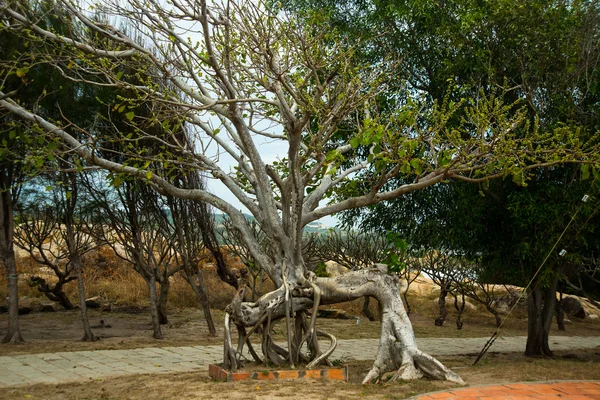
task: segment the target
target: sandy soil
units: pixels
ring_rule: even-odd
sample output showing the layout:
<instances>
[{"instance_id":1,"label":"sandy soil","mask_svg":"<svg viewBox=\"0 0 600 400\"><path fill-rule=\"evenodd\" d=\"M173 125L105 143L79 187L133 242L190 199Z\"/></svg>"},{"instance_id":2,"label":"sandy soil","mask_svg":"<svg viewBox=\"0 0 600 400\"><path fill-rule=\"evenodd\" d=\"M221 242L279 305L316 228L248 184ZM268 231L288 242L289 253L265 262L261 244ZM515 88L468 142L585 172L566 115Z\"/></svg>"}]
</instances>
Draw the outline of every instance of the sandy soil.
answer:
<instances>
[{"instance_id":1,"label":"sandy soil","mask_svg":"<svg viewBox=\"0 0 600 400\"><path fill-rule=\"evenodd\" d=\"M11 388L0 393L0 400L29 398L34 399L68 400L83 399L124 399L137 400L170 399L266 399L299 398L303 400L320 399L402 399L418 394L458 386L446 382L422 380L411 382L395 382L376 385L363 385L359 383L369 368L369 362L349 362L350 382L318 380L246 381L231 383L210 382L205 371L190 373L151 375L139 375L71 384L51 385L37 385L29 387ZM469 386L540 380L600 380L600 369L596 367L600 361L600 349L595 352L573 352L559 354L553 359L536 359L526 358L518 354L491 354L476 366L472 366L472 357L452 357L440 358L443 362L461 374Z\"/></svg>"}]
</instances>

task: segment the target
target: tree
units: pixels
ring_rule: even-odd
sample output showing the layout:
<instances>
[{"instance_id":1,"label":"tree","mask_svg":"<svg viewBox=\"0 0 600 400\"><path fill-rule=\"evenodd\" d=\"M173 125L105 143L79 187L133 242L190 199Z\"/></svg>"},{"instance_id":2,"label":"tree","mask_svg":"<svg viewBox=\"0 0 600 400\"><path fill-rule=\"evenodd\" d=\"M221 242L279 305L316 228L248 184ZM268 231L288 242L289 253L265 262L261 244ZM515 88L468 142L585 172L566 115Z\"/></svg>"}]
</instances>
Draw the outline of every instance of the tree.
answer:
<instances>
[{"instance_id":1,"label":"tree","mask_svg":"<svg viewBox=\"0 0 600 400\"><path fill-rule=\"evenodd\" d=\"M35 286L51 300L58 303L66 310L70 310L74 308L70 300L64 291L62 286L78 278L72 272L72 266L66 262L68 254L62 235L62 220L54 211L52 205L45 203L39 197L32 199L34 204L24 204L17 210L17 217L20 223L15 232L15 245L28 252L35 262L51 269L56 277L56 282L48 284L45 279L35 275L30 278L30 283Z\"/></svg>"},{"instance_id":2,"label":"tree","mask_svg":"<svg viewBox=\"0 0 600 400\"><path fill-rule=\"evenodd\" d=\"M540 130L551 130L566 126L578 126L581 141L591 141L600 128L598 87L600 48L598 37L600 14L597 2L577 1L567 3L553 0L525 1L408 1L404 2L359 0L336 1L320 0L289 0L283 3L293 9L321 8L333 25L341 27L351 37L369 37L371 46L364 46L364 57L378 62L391 53L403 60L402 67L392 71L397 81L406 80L414 92L423 92L431 104L448 96L455 100L478 92L492 93L499 87L510 87L507 99L520 100L526 105L527 118L535 123ZM486 246L494 247L494 243L486 243L486 237L497 237L481 228L480 220L471 211L471 202L461 203L466 198L476 198L473 188L437 188L413 194L410 199L401 199L385 209L399 210L405 218L398 222L399 229L416 229L419 233L410 235L424 243L433 232L445 237L444 243L452 242L452 246L476 253ZM534 287L546 293L531 293L530 299L540 298L531 305L530 333L526 353L532 355L550 354L547 344L547 332L532 327L541 325L536 316L547 315L540 307L554 302L555 293L549 278ZM514 175L514 182L532 189L516 189L527 198L533 192L541 195L536 202L541 205L547 197L534 187L547 176L554 174L570 174L569 170L561 172L555 167L532 176ZM369 225L390 221L390 214L381 208ZM396 91L383 102L393 107L403 95L401 91ZM541 265L543 258L534 259L534 254L520 252L521 256L530 258L526 263ZM509 213L501 203L478 202L488 207L496 207ZM527 268L530 274L519 283L525 285L534 276L535 268ZM495 196L485 183L479 189L483 195ZM444 218L438 207L448 212L459 214ZM426 223L422 223L423 214L437 215L437 219L425 216ZM519 264L512 264L502 269L517 269ZM534 232L537 226L519 227ZM449 124L459 123L461 118L454 118ZM467 227L467 231L459 229L457 223ZM567 191L553 193L562 197ZM505 180L505 185L512 186L511 180ZM348 213L343 219L351 223ZM551 267L550 273L559 273ZM504 231L510 236L511 228Z\"/></svg>"},{"instance_id":3,"label":"tree","mask_svg":"<svg viewBox=\"0 0 600 400\"><path fill-rule=\"evenodd\" d=\"M15 126L8 123L4 123L0 132L2 139L11 146L2 148L0 155L0 258L6 270L8 279L9 323L8 330L1 343L13 342L18 343L23 342L18 317L18 276L15 259L14 248L14 204L18 199L20 184L23 179L23 173L20 163L19 147L16 143ZM4 122L8 118L4 117Z\"/></svg>"},{"instance_id":4,"label":"tree","mask_svg":"<svg viewBox=\"0 0 600 400\"><path fill-rule=\"evenodd\" d=\"M170 285L169 278L183 269L183 264L175 264L176 253L174 248L177 234L168 226L172 226L161 196L141 182L133 180L125 180L116 190L87 186L92 190L98 214L95 219L98 224L103 224L101 240L110 245L116 255L131 265L134 270L143 278L149 290L150 310L154 339L163 339L160 325L168 323L166 304ZM157 282L159 289L157 293Z\"/></svg>"},{"instance_id":5,"label":"tree","mask_svg":"<svg viewBox=\"0 0 600 400\"><path fill-rule=\"evenodd\" d=\"M167 226L173 230L175 258L182 275L199 298L211 337L216 335L216 330L211 313L209 301L199 263L204 258L209 258L205 253L209 251L215 261L218 270L224 272L224 277L230 277L231 273L224 259L215 236L214 227L214 217L206 203L192 201L171 197L166 197L165 202L169 209L173 221ZM189 174L180 178L186 183L185 187L201 189L205 186L203 179L199 174ZM198 223L188 223L194 220ZM167 228L163 225L162 229Z\"/></svg>"},{"instance_id":6,"label":"tree","mask_svg":"<svg viewBox=\"0 0 600 400\"><path fill-rule=\"evenodd\" d=\"M383 315L381 343L376 360L364 382L376 381L389 372L402 379L428 377L462 382L459 376L417 348L412 327L399 296L399 278L382 270L359 270L334 278L317 278L306 272L302 256L303 227L319 218L348 209L370 205L431 186L451 178L478 182L509 173L518 174L541 165L553 165L565 162L596 162L593 143L582 143L573 134L568 142L558 140L571 132L567 129L542 133L526 123L524 111L497 95L456 102L446 101L429 111L421 108L417 100L391 111L375 108L376 97L386 90L386 64L362 63L356 56L356 43L347 42L316 16L307 23L290 15L272 13L260 3L242 1L210 6L205 1L185 3L174 1L167 7L154 1L132 2L127 9L107 2L100 5L105 13L132 20L154 46L151 52L106 22L93 21L71 3L62 3L83 27L104 38L93 43L58 36L39 27L11 4L0 8L5 29L29 32L31 41L48 43L39 58L60 66L64 59L48 53L50 45L59 46L61 54L73 63L61 70L72 79L80 79L82 70L103 76L104 85L126 88L136 95L125 104L152 101L157 107L140 121L133 110L125 114L135 129L142 122L165 122L174 109L159 104L176 105L187 112L183 117L194 135L193 146L166 142L146 129L138 134L165 147L161 153L148 155L137 147L138 137L118 137L122 162L102 157L101 132L86 130L88 138L78 139L72 135L73 128L37 115L0 92L0 108L35 124L39 134L57 138L90 165L135 178L164 194L208 203L227 214L254 258L278 288L253 302L244 302L244 287L226 309L225 367L238 368L241 347L261 325L264 363L309 361L309 368L324 362L334 349L335 337L315 329L316 317L306 320L307 309L371 295L379 301ZM223 183L253 216L269 240L269 251L262 251L243 212L220 197L203 189L177 187L168 180L169 169L201 170ZM154 83L151 77L143 82L120 74L121 63L140 67L152 62L162 79L168 79L178 90ZM264 138L279 143L287 154L281 163L268 165L259 153ZM285 319L288 336L287 351L272 342L272 322ZM206 149L209 141L235 161L235 171L229 174ZM447 130L447 120L462 109L465 123ZM347 198L324 205L320 201L339 189ZM398 176L412 177L410 182L392 189L385 185ZM231 342L231 321L236 325L241 335L237 350ZM332 345L321 353L316 335L327 337ZM183 31L191 27L199 35L189 38ZM164 123L165 133L171 134L179 129ZM356 154L366 150L370 156L362 158ZM307 342L310 355L301 352Z\"/></svg>"}]
</instances>

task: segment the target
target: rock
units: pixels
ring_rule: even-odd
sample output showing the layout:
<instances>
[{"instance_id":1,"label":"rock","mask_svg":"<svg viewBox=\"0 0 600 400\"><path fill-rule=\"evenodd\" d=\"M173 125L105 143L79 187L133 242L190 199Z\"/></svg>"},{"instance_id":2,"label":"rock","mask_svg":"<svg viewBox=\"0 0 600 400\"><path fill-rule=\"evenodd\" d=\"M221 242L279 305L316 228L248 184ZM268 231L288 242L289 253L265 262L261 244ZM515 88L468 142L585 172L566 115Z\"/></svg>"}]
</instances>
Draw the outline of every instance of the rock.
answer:
<instances>
[{"instance_id":1,"label":"rock","mask_svg":"<svg viewBox=\"0 0 600 400\"><path fill-rule=\"evenodd\" d=\"M319 309L318 312L317 316L320 318L337 319L358 319L359 317L351 315L342 310L336 309Z\"/></svg>"},{"instance_id":2,"label":"rock","mask_svg":"<svg viewBox=\"0 0 600 400\"><path fill-rule=\"evenodd\" d=\"M326 267L326 271L329 275L331 277L335 277L340 276L350 271L349 269L345 267L334 261L328 261L325 263Z\"/></svg>"},{"instance_id":3,"label":"rock","mask_svg":"<svg viewBox=\"0 0 600 400\"><path fill-rule=\"evenodd\" d=\"M26 296L24 296L19 299L18 306L18 311L19 315L26 315L30 313L35 309L39 309L40 301L37 299L31 299Z\"/></svg>"},{"instance_id":4,"label":"rock","mask_svg":"<svg viewBox=\"0 0 600 400\"><path fill-rule=\"evenodd\" d=\"M571 317L581 319L586 319L586 313L582 306L581 302L575 297L567 296L562 299L561 305L562 309L565 313Z\"/></svg>"},{"instance_id":5,"label":"rock","mask_svg":"<svg viewBox=\"0 0 600 400\"><path fill-rule=\"evenodd\" d=\"M33 310L33 308L24 306L25 307L19 307L18 312L19 315L26 315L32 312Z\"/></svg>"},{"instance_id":6,"label":"rock","mask_svg":"<svg viewBox=\"0 0 600 400\"><path fill-rule=\"evenodd\" d=\"M86 300L85 303L86 303L86 307L92 309L100 309L102 305L98 301L92 300Z\"/></svg>"},{"instance_id":7,"label":"rock","mask_svg":"<svg viewBox=\"0 0 600 400\"><path fill-rule=\"evenodd\" d=\"M511 291L503 295L495 297L493 301L493 307L497 309L500 313L504 314L508 313L517 302L519 303L516 307L525 307L526 303L524 298L519 298L520 294L516 291Z\"/></svg>"},{"instance_id":8,"label":"rock","mask_svg":"<svg viewBox=\"0 0 600 400\"><path fill-rule=\"evenodd\" d=\"M85 300L85 303L88 308L95 309L100 309L102 306L101 302L100 301L99 302L100 298L99 296L96 296Z\"/></svg>"},{"instance_id":9,"label":"rock","mask_svg":"<svg viewBox=\"0 0 600 400\"><path fill-rule=\"evenodd\" d=\"M56 308L54 304L46 303L48 304L42 304L41 308L40 309L41 312L56 312Z\"/></svg>"}]
</instances>

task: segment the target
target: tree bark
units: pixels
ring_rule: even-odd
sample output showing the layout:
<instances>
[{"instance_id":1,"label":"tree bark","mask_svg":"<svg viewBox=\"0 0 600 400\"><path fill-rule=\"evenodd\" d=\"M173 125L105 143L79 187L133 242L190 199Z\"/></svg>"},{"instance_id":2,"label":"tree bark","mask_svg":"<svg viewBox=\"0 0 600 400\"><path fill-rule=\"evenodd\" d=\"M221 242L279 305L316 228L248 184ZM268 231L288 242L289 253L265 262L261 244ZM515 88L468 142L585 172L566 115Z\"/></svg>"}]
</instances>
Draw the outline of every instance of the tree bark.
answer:
<instances>
[{"instance_id":1,"label":"tree bark","mask_svg":"<svg viewBox=\"0 0 600 400\"><path fill-rule=\"evenodd\" d=\"M312 278L300 286L292 287L292 309L297 313L320 304L333 304L357 299L368 295L378 300L380 306L381 324L381 333L378 353L373 366L362 383L379 381L384 375L391 374L390 379L415 379L426 376L432 379L442 379L463 383L461 378L434 358L418 349L411 324L405 311L400 292L401 285L398 277L374 269L353 271L335 278ZM256 326L285 317L286 303L285 298L286 290L284 286L263 296L255 302L243 302L240 295L236 296L236 300L225 309L238 327L255 329ZM335 338L325 332L316 331L329 338L331 343L335 345ZM315 356L311 354L313 361ZM323 354L327 354L331 349Z\"/></svg>"},{"instance_id":2,"label":"tree bark","mask_svg":"<svg viewBox=\"0 0 600 400\"><path fill-rule=\"evenodd\" d=\"M58 281L52 286L48 285L44 279L39 277L31 277L31 283L37 286L38 291L45 294L46 297L50 300L58 303L66 310L70 310L75 309L73 305L63 289L64 284L74 280L74 278L65 279L65 275L61 275L63 276L58 276Z\"/></svg>"},{"instance_id":3,"label":"tree bark","mask_svg":"<svg viewBox=\"0 0 600 400\"><path fill-rule=\"evenodd\" d=\"M20 343L24 342L20 329L18 309L18 276L15 259L13 243L14 218L12 201L13 201L10 185L11 179L4 172L0 176L0 187L5 190L0 190L0 260L4 264L7 274L8 308L8 330L1 343L10 343L8 342Z\"/></svg>"},{"instance_id":4,"label":"tree bark","mask_svg":"<svg viewBox=\"0 0 600 400\"><path fill-rule=\"evenodd\" d=\"M452 294L454 298L454 306L457 312L456 322L457 330L461 330L463 326L463 321L462 323L461 317L465 307L465 295L463 291L460 295L461 297L461 302L459 305L458 297L459 296L453 293L454 294Z\"/></svg>"},{"instance_id":5,"label":"tree bark","mask_svg":"<svg viewBox=\"0 0 600 400\"><path fill-rule=\"evenodd\" d=\"M556 288L558 277L555 277L549 287L545 288L540 287L540 284L533 283L533 289L530 289L528 299L528 334L525 353L526 356L552 356L553 354L549 346L549 333L551 324L555 309L556 293Z\"/></svg>"},{"instance_id":6,"label":"tree bark","mask_svg":"<svg viewBox=\"0 0 600 400\"><path fill-rule=\"evenodd\" d=\"M9 252L3 251L2 254L2 258L6 268L8 277L7 290L8 288L8 330L1 343L10 343L8 342L20 343L24 342L20 329L18 309L18 277L14 255Z\"/></svg>"},{"instance_id":7,"label":"tree bark","mask_svg":"<svg viewBox=\"0 0 600 400\"><path fill-rule=\"evenodd\" d=\"M169 277L163 277L162 281L159 284L159 289L157 307L158 316L160 324L168 324L168 317L166 308L167 308L168 299L168 295L170 288L170 284Z\"/></svg>"},{"instance_id":8,"label":"tree bark","mask_svg":"<svg viewBox=\"0 0 600 400\"><path fill-rule=\"evenodd\" d=\"M447 316L446 299L447 294L448 296L448 289L449 283L445 283L440 286L440 294L438 300L439 311L439 315L434 322L436 326L442 326L444 323Z\"/></svg>"},{"instance_id":9,"label":"tree bark","mask_svg":"<svg viewBox=\"0 0 600 400\"><path fill-rule=\"evenodd\" d=\"M156 287L156 282L155 277L152 275L145 280L149 289L151 320L153 332L153 338L158 339L162 339L163 337L160 325L160 321L158 309L158 297Z\"/></svg>"},{"instance_id":10,"label":"tree bark","mask_svg":"<svg viewBox=\"0 0 600 400\"><path fill-rule=\"evenodd\" d=\"M495 321L496 327L500 327L502 323L502 319L499 312L495 309L490 306L490 305L486 303L485 306L487 311L493 314Z\"/></svg>"},{"instance_id":11,"label":"tree bark","mask_svg":"<svg viewBox=\"0 0 600 400\"><path fill-rule=\"evenodd\" d=\"M216 328L211 314L210 305L203 279L201 271L197 269L196 275L197 285L191 285L197 295L200 301L206 321L208 326L209 334L212 336L216 336Z\"/></svg>"},{"instance_id":12,"label":"tree bark","mask_svg":"<svg viewBox=\"0 0 600 400\"><path fill-rule=\"evenodd\" d=\"M562 307L563 293L562 288L561 286L559 293L559 299L556 301L555 306L556 318L558 330L562 331L566 331L565 324L564 312Z\"/></svg>"},{"instance_id":13,"label":"tree bark","mask_svg":"<svg viewBox=\"0 0 600 400\"><path fill-rule=\"evenodd\" d=\"M409 317L410 315L412 310L410 304L408 300L408 286L407 288L403 293L403 297L406 308L406 312Z\"/></svg>"},{"instance_id":14,"label":"tree bark","mask_svg":"<svg viewBox=\"0 0 600 400\"><path fill-rule=\"evenodd\" d=\"M370 298L369 296L365 296L363 300L362 313L365 317L366 317L371 321L375 321L376 319L372 312L370 311L369 306L370 302Z\"/></svg>"},{"instance_id":15,"label":"tree bark","mask_svg":"<svg viewBox=\"0 0 600 400\"><path fill-rule=\"evenodd\" d=\"M84 332L84 337L83 335L82 341L92 341L96 340L96 339L91 329L87 312L86 298L85 293L85 286L83 278L82 267L80 258L77 255L76 260L72 260L76 271L78 288L78 294L80 311L80 315Z\"/></svg>"}]
</instances>

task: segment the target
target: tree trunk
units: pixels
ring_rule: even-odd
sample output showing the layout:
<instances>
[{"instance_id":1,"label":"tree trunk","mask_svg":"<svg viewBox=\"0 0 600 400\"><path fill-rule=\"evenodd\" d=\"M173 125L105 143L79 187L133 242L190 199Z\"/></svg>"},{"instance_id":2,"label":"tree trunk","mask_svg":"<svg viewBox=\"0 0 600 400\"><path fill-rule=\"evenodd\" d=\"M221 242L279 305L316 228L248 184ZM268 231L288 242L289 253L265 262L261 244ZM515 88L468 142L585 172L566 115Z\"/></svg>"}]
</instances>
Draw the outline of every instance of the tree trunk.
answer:
<instances>
[{"instance_id":1,"label":"tree trunk","mask_svg":"<svg viewBox=\"0 0 600 400\"><path fill-rule=\"evenodd\" d=\"M198 269L194 275L190 275L184 271L182 275L186 281L190 286L198 298L204 314L207 324L210 336L216 336L216 329L210 308L209 300L206 291L201 271Z\"/></svg>"},{"instance_id":2,"label":"tree trunk","mask_svg":"<svg viewBox=\"0 0 600 400\"><path fill-rule=\"evenodd\" d=\"M161 329L158 308L158 296L157 294L155 277L152 275L145 280L149 289L150 307L151 317L153 332L153 338L158 339L162 339L163 337Z\"/></svg>"},{"instance_id":3,"label":"tree trunk","mask_svg":"<svg viewBox=\"0 0 600 400\"><path fill-rule=\"evenodd\" d=\"M534 289L529 290L528 303L528 334L525 353L526 356L552 356L553 354L549 347L549 333L551 324L555 309L557 277L555 277L549 287L545 288L540 287L540 284L533 283Z\"/></svg>"},{"instance_id":4,"label":"tree trunk","mask_svg":"<svg viewBox=\"0 0 600 400\"><path fill-rule=\"evenodd\" d=\"M7 284L8 294L8 323L8 331L2 340L2 343L10 343L8 342L20 343L24 342L20 329L18 309L18 277L14 255L13 251L7 251L3 249L2 258L7 272L8 280Z\"/></svg>"},{"instance_id":5,"label":"tree trunk","mask_svg":"<svg viewBox=\"0 0 600 400\"><path fill-rule=\"evenodd\" d=\"M57 302L66 310L72 310L75 308L74 307L67 295L63 290L62 286L59 281L52 292L52 293L55 297Z\"/></svg>"},{"instance_id":6,"label":"tree trunk","mask_svg":"<svg viewBox=\"0 0 600 400\"><path fill-rule=\"evenodd\" d=\"M7 274L8 308L8 330L1 343L6 343L11 342L20 343L24 342L20 329L18 309L18 277L13 246L14 217L12 204L13 200L10 177L5 173L0 173L0 200L0 261L4 264Z\"/></svg>"},{"instance_id":7,"label":"tree trunk","mask_svg":"<svg viewBox=\"0 0 600 400\"><path fill-rule=\"evenodd\" d=\"M409 317L410 315L412 310L411 309L410 304L408 300L408 286L405 291L403 293L403 297L406 308L406 312Z\"/></svg>"},{"instance_id":8,"label":"tree trunk","mask_svg":"<svg viewBox=\"0 0 600 400\"><path fill-rule=\"evenodd\" d=\"M200 270L198 270L196 274L197 285L192 285L196 293L199 298L208 327L209 333L212 336L216 336L216 330L214 322L211 313L209 300L206 291L204 284L203 278Z\"/></svg>"},{"instance_id":9,"label":"tree trunk","mask_svg":"<svg viewBox=\"0 0 600 400\"><path fill-rule=\"evenodd\" d=\"M284 286L263 296L255 302L243 302L241 290L227 309L226 324L225 328L227 337L229 315L238 327L255 329L260 325L265 325L267 334L272 321L286 317L286 295L292 293L291 307L298 314L310 308L316 309L319 304L333 304L357 299L366 296L373 297L379 301L381 320L381 333L379 349L374 365L362 383L380 381L387 373L392 373L391 379L415 379L425 376L434 379L442 379L463 383L462 379L434 358L418 349L416 343L412 326L405 311L400 293L401 284L398 277L374 269L353 271L335 278L316 278L291 287L290 291ZM323 353L318 351L310 356L311 362L307 367L313 365L315 361L322 363L335 347L336 339L331 335L321 331L315 331L317 335L329 338L332 347ZM272 360L273 353L283 356L287 352L278 346L268 344L264 348L265 359ZM231 350L231 344L226 341L225 354L235 366L237 352ZM299 344L309 340L306 334ZM317 320L312 317L311 325ZM304 324L295 323L300 327ZM309 334L313 328L308 328Z\"/></svg>"},{"instance_id":10,"label":"tree trunk","mask_svg":"<svg viewBox=\"0 0 600 400\"><path fill-rule=\"evenodd\" d=\"M439 312L439 316L434 321L436 326L442 326L444 323L447 316L446 299L447 294L448 296L448 283L443 283L440 287L440 294L438 300Z\"/></svg>"},{"instance_id":11,"label":"tree trunk","mask_svg":"<svg viewBox=\"0 0 600 400\"><path fill-rule=\"evenodd\" d=\"M65 282L65 276L61 274L61 276L58 276L58 281L52 286L48 285L45 279L35 276L31 277L30 281L32 285L37 286L38 291L42 293L50 300L58 303L66 310L71 310L74 308L67 295L63 290L63 285L74 279L70 278Z\"/></svg>"},{"instance_id":12,"label":"tree trunk","mask_svg":"<svg viewBox=\"0 0 600 400\"><path fill-rule=\"evenodd\" d=\"M168 295L170 288L170 284L169 277L164 277L162 281L159 284L159 289L157 309L158 313L159 323L165 325L163 324L168 324L167 307L168 299Z\"/></svg>"},{"instance_id":13,"label":"tree trunk","mask_svg":"<svg viewBox=\"0 0 600 400\"><path fill-rule=\"evenodd\" d=\"M502 323L502 319L499 312L490 306L489 303L486 303L485 306L487 311L491 313L492 313L495 318L495 321L496 327L500 327Z\"/></svg>"},{"instance_id":14,"label":"tree trunk","mask_svg":"<svg viewBox=\"0 0 600 400\"><path fill-rule=\"evenodd\" d=\"M564 312L562 307L562 303L563 297L562 286L559 293L559 298L556 302L555 308L557 324L558 330L562 331L566 331L565 327L565 323Z\"/></svg>"},{"instance_id":15,"label":"tree trunk","mask_svg":"<svg viewBox=\"0 0 600 400\"><path fill-rule=\"evenodd\" d=\"M84 332L83 336L82 341L92 341L96 340L90 326L87 312L86 298L85 293L85 287L83 277L81 260L79 256L75 255L76 256L71 256L71 261L76 270L78 289L78 293L80 312L80 316L82 321L82 325Z\"/></svg>"},{"instance_id":16,"label":"tree trunk","mask_svg":"<svg viewBox=\"0 0 600 400\"><path fill-rule=\"evenodd\" d=\"M463 321L462 323L461 317L465 307L465 294L461 292L461 299L462 301L459 305L458 296L459 295L452 294L454 298L454 306L457 312L456 322L457 330L461 330L463 326Z\"/></svg>"},{"instance_id":17,"label":"tree trunk","mask_svg":"<svg viewBox=\"0 0 600 400\"><path fill-rule=\"evenodd\" d=\"M369 306L370 302L370 298L369 296L365 296L363 300L362 313L365 317L366 317L371 321L375 321L376 319L372 312L370 311Z\"/></svg>"}]
</instances>

